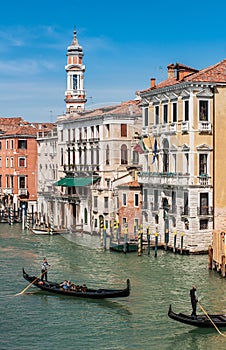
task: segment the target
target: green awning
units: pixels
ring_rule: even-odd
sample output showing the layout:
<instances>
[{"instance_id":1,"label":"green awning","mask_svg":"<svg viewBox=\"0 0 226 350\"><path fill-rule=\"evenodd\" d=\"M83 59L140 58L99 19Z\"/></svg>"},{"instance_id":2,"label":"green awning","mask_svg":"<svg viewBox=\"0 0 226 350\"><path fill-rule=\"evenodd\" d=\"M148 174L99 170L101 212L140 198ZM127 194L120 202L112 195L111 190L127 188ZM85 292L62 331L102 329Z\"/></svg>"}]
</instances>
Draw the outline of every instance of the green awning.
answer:
<instances>
[{"instance_id":1,"label":"green awning","mask_svg":"<svg viewBox=\"0 0 226 350\"><path fill-rule=\"evenodd\" d=\"M82 187L90 185L93 183L94 183L100 178L98 177L66 177L64 178L59 180L53 185L57 186L74 187Z\"/></svg>"}]
</instances>

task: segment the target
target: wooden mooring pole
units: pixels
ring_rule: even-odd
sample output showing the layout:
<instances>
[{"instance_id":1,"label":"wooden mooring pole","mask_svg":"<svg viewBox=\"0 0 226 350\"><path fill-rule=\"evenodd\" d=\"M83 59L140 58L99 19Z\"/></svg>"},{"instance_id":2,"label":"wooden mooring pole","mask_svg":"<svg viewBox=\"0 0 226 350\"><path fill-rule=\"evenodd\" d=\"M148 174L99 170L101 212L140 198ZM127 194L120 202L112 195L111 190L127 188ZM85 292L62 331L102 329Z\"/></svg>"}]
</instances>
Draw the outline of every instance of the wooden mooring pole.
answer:
<instances>
[{"instance_id":1,"label":"wooden mooring pole","mask_svg":"<svg viewBox=\"0 0 226 350\"><path fill-rule=\"evenodd\" d=\"M174 234L174 246L173 251L175 254L176 250L176 244L177 236L177 232L175 229Z\"/></svg>"},{"instance_id":2,"label":"wooden mooring pole","mask_svg":"<svg viewBox=\"0 0 226 350\"><path fill-rule=\"evenodd\" d=\"M209 246L208 249L208 266L209 270L212 270L213 266L213 250L212 246Z\"/></svg>"},{"instance_id":3,"label":"wooden mooring pole","mask_svg":"<svg viewBox=\"0 0 226 350\"><path fill-rule=\"evenodd\" d=\"M181 235L181 243L180 254L183 254L183 244L184 236L184 232L182 232Z\"/></svg>"},{"instance_id":4,"label":"wooden mooring pole","mask_svg":"<svg viewBox=\"0 0 226 350\"><path fill-rule=\"evenodd\" d=\"M221 258L221 275L224 279L225 275L225 255L222 255Z\"/></svg>"}]
</instances>

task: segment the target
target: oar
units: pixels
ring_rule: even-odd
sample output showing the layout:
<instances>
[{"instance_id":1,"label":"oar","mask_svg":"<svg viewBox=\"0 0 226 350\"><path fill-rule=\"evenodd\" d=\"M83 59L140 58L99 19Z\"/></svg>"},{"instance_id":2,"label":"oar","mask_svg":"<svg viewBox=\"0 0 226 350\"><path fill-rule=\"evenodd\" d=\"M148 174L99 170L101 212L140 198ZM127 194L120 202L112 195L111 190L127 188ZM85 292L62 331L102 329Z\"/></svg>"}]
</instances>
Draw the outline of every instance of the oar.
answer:
<instances>
[{"instance_id":1,"label":"oar","mask_svg":"<svg viewBox=\"0 0 226 350\"><path fill-rule=\"evenodd\" d=\"M45 274L46 271L47 273L47 270L42 273L37 277L26 287L19 293L18 293L14 296L18 296L22 294L32 285L40 278Z\"/></svg>"},{"instance_id":2,"label":"oar","mask_svg":"<svg viewBox=\"0 0 226 350\"><path fill-rule=\"evenodd\" d=\"M201 309L208 318L215 328L219 334L223 336L224 337L226 337L226 335L221 332L216 325L212 320L208 314L199 302L198 303L198 304Z\"/></svg>"}]
</instances>

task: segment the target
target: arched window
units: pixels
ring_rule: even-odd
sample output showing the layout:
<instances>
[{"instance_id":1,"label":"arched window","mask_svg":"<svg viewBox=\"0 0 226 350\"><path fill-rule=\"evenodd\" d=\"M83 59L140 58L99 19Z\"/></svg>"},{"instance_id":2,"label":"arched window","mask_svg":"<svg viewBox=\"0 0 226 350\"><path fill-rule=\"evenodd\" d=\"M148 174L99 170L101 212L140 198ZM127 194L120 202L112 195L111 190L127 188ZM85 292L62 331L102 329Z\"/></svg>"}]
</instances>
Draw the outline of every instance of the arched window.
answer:
<instances>
[{"instance_id":1,"label":"arched window","mask_svg":"<svg viewBox=\"0 0 226 350\"><path fill-rule=\"evenodd\" d=\"M96 151L96 164L99 165L100 154L100 150L99 146L97 146Z\"/></svg>"},{"instance_id":2,"label":"arched window","mask_svg":"<svg viewBox=\"0 0 226 350\"><path fill-rule=\"evenodd\" d=\"M128 152L127 147L124 143L121 147L121 164L128 164Z\"/></svg>"},{"instance_id":3,"label":"arched window","mask_svg":"<svg viewBox=\"0 0 226 350\"><path fill-rule=\"evenodd\" d=\"M88 215L87 208L85 208L84 211L84 224L86 224L87 226L88 220Z\"/></svg>"},{"instance_id":4,"label":"arched window","mask_svg":"<svg viewBox=\"0 0 226 350\"><path fill-rule=\"evenodd\" d=\"M106 148L106 165L109 165L110 163L109 154L110 156L109 145L107 145Z\"/></svg>"},{"instance_id":5,"label":"arched window","mask_svg":"<svg viewBox=\"0 0 226 350\"><path fill-rule=\"evenodd\" d=\"M62 167L64 163L64 159L63 148L61 148L61 165Z\"/></svg>"},{"instance_id":6,"label":"arched window","mask_svg":"<svg viewBox=\"0 0 226 350\"><path fill-rule=\"evenodd\" d=\"M169 172L169 143L167 139L164 139L163 142L163 172Z\"/></svg>"}]
</instances>

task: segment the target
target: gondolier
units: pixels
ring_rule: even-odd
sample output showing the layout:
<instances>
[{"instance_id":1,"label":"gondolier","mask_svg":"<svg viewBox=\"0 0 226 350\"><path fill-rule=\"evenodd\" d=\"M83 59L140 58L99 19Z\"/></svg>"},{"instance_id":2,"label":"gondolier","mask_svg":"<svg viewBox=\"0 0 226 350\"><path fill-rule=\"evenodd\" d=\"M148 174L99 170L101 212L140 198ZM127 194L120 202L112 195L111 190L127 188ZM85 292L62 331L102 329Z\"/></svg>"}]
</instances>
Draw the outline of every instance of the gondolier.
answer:
<instances>
[{"instance_id":1,"label":"gondolier","mask_svg":"<svg viewBox=\"0 0 226 350\"><path fill-rule=\"evenodd\" d=\"M49 266L50 268L50 266L47 261L46 256L43 260L41 270L42 275L41 276L41 280L42 282L45 276L45 278L46 282L47 280L47 271Z\"/></svg>"},{"instance_id":2,"label":"gondolier","mask_svg":"<svg viewBox=\"0 0 226 350\"><path fill-rule=\"evenodd\" d=\"M197 316L196 313L196 308L198 300L197 293L197 287L195 284L192 289L190 291L190 295L192 307L192 312L191 316L197 317L195 316Z\"/></svg>"}]
</instances>

